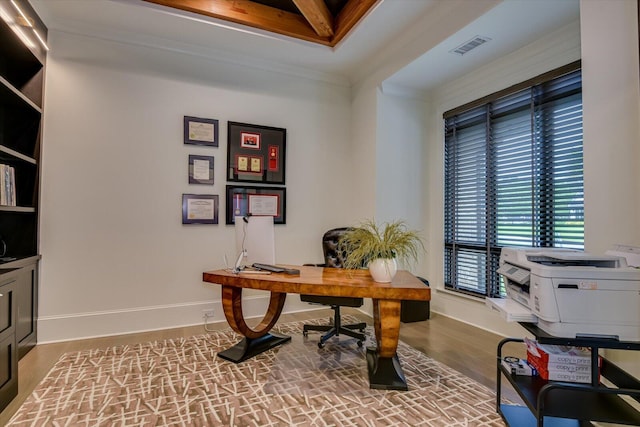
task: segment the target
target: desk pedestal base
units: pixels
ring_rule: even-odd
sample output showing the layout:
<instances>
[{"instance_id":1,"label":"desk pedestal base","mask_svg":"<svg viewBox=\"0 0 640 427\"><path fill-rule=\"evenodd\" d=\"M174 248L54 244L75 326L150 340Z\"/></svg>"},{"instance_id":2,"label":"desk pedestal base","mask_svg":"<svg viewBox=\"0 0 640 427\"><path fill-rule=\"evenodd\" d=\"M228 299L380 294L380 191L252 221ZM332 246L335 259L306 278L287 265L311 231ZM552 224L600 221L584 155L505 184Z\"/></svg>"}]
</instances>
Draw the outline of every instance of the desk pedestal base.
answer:
<instances>
[{"instance_id":1,"label":"desk pedestal base","mask_svg":"<svg viewBox=\"0 0 640 427\"><path fill-rule=\"evenodd\" d=\"M271 332L259 338L252 339L244 337L239 343L228 349L218 353L218 356L224 359L235 363L239 363L275 347L291 340L291 337L273 332Z\"/></svg>"},{"instance_id":2,"label":"desk pedestal base","mask_svg":"<svg viewBox=\"0 0 640 427\"><path fill-rule=\"evenodd\" d=\"M408 387L397 355L392 358L379 357L376 347L368 347L366 354L368 368L370 389L398 390L407 391Z\"/></svg>"}]
</instances>

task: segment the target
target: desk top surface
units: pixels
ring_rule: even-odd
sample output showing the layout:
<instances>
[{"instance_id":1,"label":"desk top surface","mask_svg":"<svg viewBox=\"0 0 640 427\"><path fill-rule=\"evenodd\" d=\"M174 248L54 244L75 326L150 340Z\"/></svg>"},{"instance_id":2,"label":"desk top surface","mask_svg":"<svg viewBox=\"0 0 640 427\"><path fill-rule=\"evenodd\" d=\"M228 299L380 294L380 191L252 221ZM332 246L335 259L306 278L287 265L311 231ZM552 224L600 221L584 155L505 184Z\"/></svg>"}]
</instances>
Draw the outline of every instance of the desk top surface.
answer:
<instances>
[{"instance_id":1,"label":"desk top surface","mask_svg":"<svg viewBox=\"0 0 640 427\"><path fill-rule=\"evenodd\" d=\"M413 300L430 300L430 288L408 271L399 270L391 283L379 283L374 281L367 270L357 270L304 266L285 266L301 270L299 275L289 275L280 273L264 274L237 274L225 269L210 271L203 273L203 281L211 283L244 288L265 290L275 292L291 293L328 296L339 296L384 299Z\"/></svg>"}]
</instances>

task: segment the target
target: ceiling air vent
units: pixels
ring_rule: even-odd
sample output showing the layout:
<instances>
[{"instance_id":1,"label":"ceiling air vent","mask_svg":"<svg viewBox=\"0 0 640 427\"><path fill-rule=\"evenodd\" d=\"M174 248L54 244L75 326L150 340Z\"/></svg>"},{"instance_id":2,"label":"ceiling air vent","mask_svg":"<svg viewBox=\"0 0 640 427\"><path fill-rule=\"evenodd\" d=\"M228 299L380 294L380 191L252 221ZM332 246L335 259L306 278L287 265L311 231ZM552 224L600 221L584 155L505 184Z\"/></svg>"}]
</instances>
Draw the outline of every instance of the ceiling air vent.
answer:
<instances>
[{"instance_id":1,"label":"ceiling air vent","mask_svg":"<svg viewBox=\"0 0 640 427\"><path fill-rule=\"evenodd\" d=\"M475 36L475 37L452 50L449 52L461 55L463 55L483 44L491 40L490 38L482 36Z\"/></svg>"}]
</instances>

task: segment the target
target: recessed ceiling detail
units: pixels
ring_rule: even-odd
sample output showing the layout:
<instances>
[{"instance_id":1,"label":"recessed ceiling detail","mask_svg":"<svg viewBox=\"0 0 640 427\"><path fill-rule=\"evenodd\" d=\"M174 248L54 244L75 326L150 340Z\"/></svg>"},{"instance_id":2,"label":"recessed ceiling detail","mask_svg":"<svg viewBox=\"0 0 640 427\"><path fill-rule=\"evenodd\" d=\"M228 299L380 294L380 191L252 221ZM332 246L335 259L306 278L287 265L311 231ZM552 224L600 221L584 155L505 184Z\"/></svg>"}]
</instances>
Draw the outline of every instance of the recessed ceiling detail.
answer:
<instances>
[{"instance_id":1,"label":"recessed ceiling detail","mask_svg":"<svg viewBox=\"0 0 640 427\"><path fill-rule=\"evenodd\" d=\"M337 45L349 32L380 0L222 0L142 0L144 1L239 24L311 42L333 47Z\"/></svg>"}]
</instances>

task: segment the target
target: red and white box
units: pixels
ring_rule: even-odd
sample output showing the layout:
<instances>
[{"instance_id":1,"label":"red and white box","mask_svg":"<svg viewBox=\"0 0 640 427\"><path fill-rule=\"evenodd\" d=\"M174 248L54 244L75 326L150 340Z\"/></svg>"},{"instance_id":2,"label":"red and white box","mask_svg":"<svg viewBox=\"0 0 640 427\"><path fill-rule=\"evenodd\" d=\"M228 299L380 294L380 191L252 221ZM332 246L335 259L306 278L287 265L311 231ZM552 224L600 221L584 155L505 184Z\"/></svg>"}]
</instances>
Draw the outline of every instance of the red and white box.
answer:
<instances>
[{"instance_id":1,"label":"red and white box","mask_svg":"<svg viewBox=\"0 0 640 427\"><path fill-rule=\"evenodd\" d=\"M527 362L537 370L540 377L546 380L587 383L591 383L591 349L582 347L562 346L540 344L535 341L525 339L527 350ZM601 363L601 357L599 357L599 366Z\"/></svg>"},{"instance_id":2,"label":"red and white box","mask_svg":"<svg viewBox=\"0 0 640 427\"><path fill-rule=\"evenodd\" d=\"M540 377L546 380L561 381L567 382L586 383L591 383L591 373L587 374L571 372L559 371L547 371L543 370L538 372Z\"/></svg>"}]
</instances>

